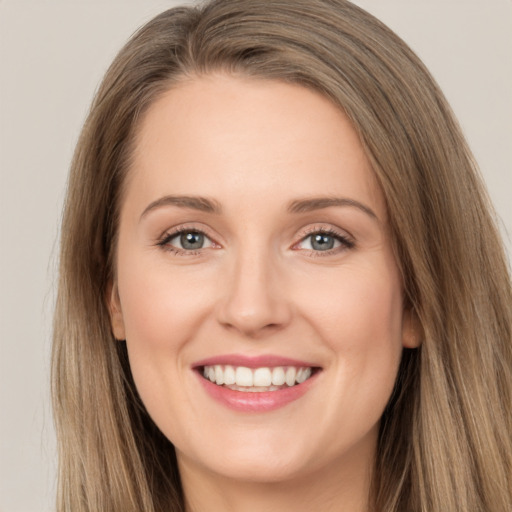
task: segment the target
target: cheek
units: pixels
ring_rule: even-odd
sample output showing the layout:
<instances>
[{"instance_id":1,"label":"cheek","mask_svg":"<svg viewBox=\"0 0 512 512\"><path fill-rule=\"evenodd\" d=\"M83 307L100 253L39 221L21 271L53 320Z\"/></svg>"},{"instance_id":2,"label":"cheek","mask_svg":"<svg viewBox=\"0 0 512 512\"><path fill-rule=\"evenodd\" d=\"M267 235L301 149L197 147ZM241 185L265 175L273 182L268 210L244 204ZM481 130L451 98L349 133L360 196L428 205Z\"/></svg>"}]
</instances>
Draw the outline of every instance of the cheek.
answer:
<instances>
[{"instance_id":1,"label":"cheek","mask_svg":"<svg viewBox=\"0 0 512 512\"><path fill-rule=\"evenodd\" d=\"M302 308L306 315L309 310L309 318L322 330L333 345L333 349L347 347L362 349L390 344L401 346L402 316L402 295L400 281L397 273L382 265L363 269L355 269L348 267L324 280L317 280L314 287L310 286L300 294L303 304Z\"/></svg>"},{"instance_id":2,"label":"cheek","mask_svg":"<svg viewBox=\"0 0 512 512\"><path fill-rule=\"evenodd\" d=\"M185 349L194 338L207 310L204 278L193 272L172 271L164 262L147 261L148 257L133 250L125 249L118 263L118 282L121 307L125 326L126 340L131 369L138 390L144 403L151 412L156 411L169 400L165 390L176 389L186 369L184 359ZM198 293L201 289L204 293Z\"/></svg>"},{"instance_id":3,"label":"cheek","mask_svg":"<svg viewBox=\"0 0 512 512\"><path fill-rule=\"evenodd\" d=\"M393 388L402 352L402 292L399 278L393 267L389 268L376 265L365 272L360 270L346 268L336 280L332 279L323 283L317 283L316 292L302 295L304 299L302 310L307 313L310 324L315 326L323 341L330 348L332 365L337 373L337 387L346 390L346 397L358 397L370 408L375 407L382 410L387 402Z\"/></svg>"},{"instance_id":4,"label":"cheek","mask_svg":"<svg viewBox=\"0 0 512 512\"><path fill-rule=\"evenodd\" d=\"M187 351L194 342L207 310L206 298L209 294L205 288L203 279L193 273L171 272L168 265L153 263L147 266L143 258L137 258L134 251L125 251L125 260L120 264L118 278L122 312L125 323L126 341L131 370L136 387L148 413L169 439L187 438L186 422L176 418L185 418L193 397L189 396L186 384L190 378L187 355ZM203 284L199 288L199 280Z\"/></svg>"},{"instance_id":5,"label":"cheek","mask_svg":"<svg viewBox=\"0 0 512 512\"><path fill-rule=\"evenodd\" d=\"M193 271L174 271L163 261L146 263L144 258L124 251L130 255L121 263L118 277L122 311L128 340L143 344L145 348L162 349L168 351L176 344L191 337L199 319L204 315L207 293L198 293L199 291L206 292L204 275ZM124 273L122 269L130 269Z\"/></svg>"}]
</instances>

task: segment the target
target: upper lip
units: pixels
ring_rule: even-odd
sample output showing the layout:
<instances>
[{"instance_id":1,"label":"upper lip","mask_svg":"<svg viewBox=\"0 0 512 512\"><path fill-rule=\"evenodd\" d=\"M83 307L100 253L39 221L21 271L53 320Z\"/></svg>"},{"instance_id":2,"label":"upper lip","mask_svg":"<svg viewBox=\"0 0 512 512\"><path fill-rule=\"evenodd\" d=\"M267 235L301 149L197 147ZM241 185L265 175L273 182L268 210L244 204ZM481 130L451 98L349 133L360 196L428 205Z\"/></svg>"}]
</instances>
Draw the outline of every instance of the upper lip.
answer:
<instances>
[{"instance_id":1,"label":"upper lip","mask_svg":"<svg viewBox=\"0 0 512 512\"><path fill-rule=\"evenodd\" d=\"M319 365L309 362L281 356L278 355L266 354L255 356L250 356L239 354L226 354L208 358L195 362L192 366L195 368L207 366L222 365L240 366L249 368L272 367L286 366L301 367L319 367Z\"/></svg>"}]
</instances>

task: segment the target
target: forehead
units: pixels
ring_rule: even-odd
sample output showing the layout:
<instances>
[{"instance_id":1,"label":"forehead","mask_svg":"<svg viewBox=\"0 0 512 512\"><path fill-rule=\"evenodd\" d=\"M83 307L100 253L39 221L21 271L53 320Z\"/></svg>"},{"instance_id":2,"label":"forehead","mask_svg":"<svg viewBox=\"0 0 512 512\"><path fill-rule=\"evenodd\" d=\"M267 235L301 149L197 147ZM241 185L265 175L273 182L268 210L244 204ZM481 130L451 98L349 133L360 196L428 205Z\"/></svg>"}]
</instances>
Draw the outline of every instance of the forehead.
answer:
<instances>
[{"instance_id":1,"label":"forehead","mask_svg":"<svg viewBox=\"0 0 512 512\"><path fill-rule=\"evenodd\" d=\"M383 200L373 172L356 132L343 112L322 95L301 86L274 81L217 75L187 79L166 92L151 105L139 125L127 191L145 192L148 200L162 194L190 194L205 195L218 194L232 200L234 193L240 200L248 201L257 197L268 197L269 190L279 190L283 199L297 195L354 195L371 202L381 213L385 210Z\"/></svg>"}]
</instances>

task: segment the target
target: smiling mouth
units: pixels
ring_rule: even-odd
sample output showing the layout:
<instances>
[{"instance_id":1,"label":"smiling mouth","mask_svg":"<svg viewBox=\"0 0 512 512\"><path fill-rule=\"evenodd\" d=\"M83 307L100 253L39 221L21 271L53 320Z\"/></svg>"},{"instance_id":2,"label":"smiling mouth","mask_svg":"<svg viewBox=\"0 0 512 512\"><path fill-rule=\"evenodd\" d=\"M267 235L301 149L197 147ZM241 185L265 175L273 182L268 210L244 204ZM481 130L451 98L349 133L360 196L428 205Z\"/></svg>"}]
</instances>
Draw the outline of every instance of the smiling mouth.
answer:
<instances>
[{"instance_id":1,"label":"smiling mouth","mask_svg":"<svg viewBox=\"0 0 512 512\"><path fill-rule=\"evenodd\" d=\"M300 385L312 377L321 368L313 367L304 367L286 366L268 367L250 368L242 366L222 365L208 365L198 368L203 377L216 385L236 391L249 392L261 392L276 391Z\"/></svg>"}]
</instances>

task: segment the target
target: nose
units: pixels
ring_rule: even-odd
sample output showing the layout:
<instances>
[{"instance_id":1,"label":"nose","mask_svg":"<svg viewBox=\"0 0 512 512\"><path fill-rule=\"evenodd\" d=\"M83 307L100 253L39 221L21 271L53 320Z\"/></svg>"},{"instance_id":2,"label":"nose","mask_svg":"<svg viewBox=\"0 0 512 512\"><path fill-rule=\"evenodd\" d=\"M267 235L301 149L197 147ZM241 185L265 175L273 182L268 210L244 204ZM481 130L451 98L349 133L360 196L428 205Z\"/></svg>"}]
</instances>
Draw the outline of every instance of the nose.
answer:
<instances>
[{"instance_id":1,"label":"nose","mask_svg":"<svg viewBox=\"0 0 512 512\"><path fill-rule=\"evenodd\" d=\"M239 255L226 273L228 278L219 286L224 291L218 305L217 314L218 320L225 328L236 331L244 336L256 339L264 337L268 334L285 328L289 323L292 317L292 309L290 299L287 295L283 277L272 258L268 252L261 251L257 253Z\"/></svg>"}]
</instances>

